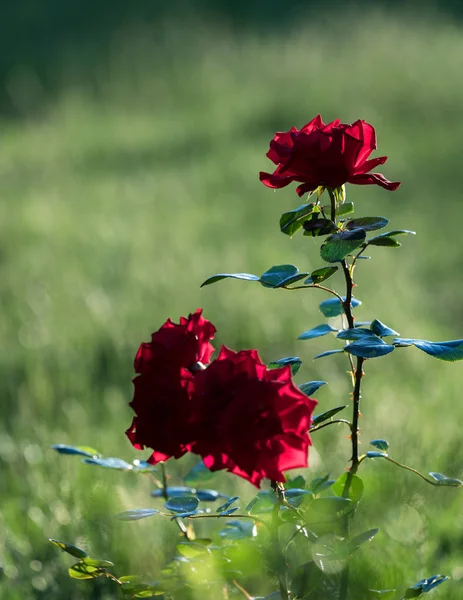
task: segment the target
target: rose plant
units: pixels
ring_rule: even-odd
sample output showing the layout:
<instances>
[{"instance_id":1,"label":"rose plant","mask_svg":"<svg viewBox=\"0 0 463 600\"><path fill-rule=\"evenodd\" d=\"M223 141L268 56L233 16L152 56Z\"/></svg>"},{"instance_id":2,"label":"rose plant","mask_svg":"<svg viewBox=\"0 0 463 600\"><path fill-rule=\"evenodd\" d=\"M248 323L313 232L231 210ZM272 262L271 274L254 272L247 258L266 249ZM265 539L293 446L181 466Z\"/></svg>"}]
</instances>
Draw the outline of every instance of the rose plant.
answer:
<instances>
[{"instance_id":1,"label":"rose plant","mask_svg":"<svg viewBox=\"0 0 463 600\"><path fill-rule=\"evenodd\" d=\"M59 540L50 541L79 560L68 572L77 579L111 578L126 597L141 598L164 595L170 598L189 598L192 591L192 574L196 574L195 585L207 598L238 591L249 599L262 590L276 599L343 600L400 599L417 598L439 586L448 577L441 575L428 576L404 590L371 588L368 581L353 581L350 565L356 552L378 534L377 528L353 534L353 521L363 496L364 483L358 474L363 461L382 460L415 474L434 487L463 487L462 481L433 471L428 476L390 456L388 442L379 438L370 442L373 450L359 453L359 424L362 379L367 362L413 346L437 359L452 361L463 360L463 339L441 342L404 338L377 318L361 324L355 320L354 272L368 247L399 248L398 236L414 234L409 230L376 231L386 228L389 220L379 216L353 217L354 205L346 200L345 184L376 185L393 192L401 185L372 170L386 162L386 157L369 158L376 146L375 128L361 119L350 125L337 120L325 125L320 115L301 128L275 134L267 156L277 166L273 173L260 172L260 179L269 188L282 188L296 181L298 196L308 195L304 204L282 215L279 229L289 237L298 232L321 239L320 256L325 265L309 273L289 264L272 266L260 276L248 273L220 273L205 280L203 287L227 278L258 282L267 289L304 290L319 289L330 296L319 305L325 318L338 317L338 321L320 324L300 334L299 340L309 340L332 333L338 341L338 347L315 356L345 355L352 381L351 417L338 418L349 406L345 404L314 415L317 402L312 397L325 382L312 380L296 387L292 379L301 364L299 357L286 357L264 365L256 350L233 351L223 345L215 359L212 341L217 329L197 310L176 324L169 319L136 353L134 391L131 406L135 415L126 435L135 448L152 454L130 464L123 460L104 456L90 448L58 444L53 447L60 453L80 455L90 465L148 474L156 487L152 494L163 507L134 508L116 516L123 520L136 520L157 515L170 517L183 539L177 544L177 554L154 582L139 576L115 576L112 562L89 557L85 551ZM348 428L352 454L348 470L334 479L314 476L310 469L310 448L315 431L335 424ZM237 505L239 497L203 487L215 471L225 470L263 489L241 510ZM185 486L170 486L166 463L188 453L203 459L185 476ZM209 538L198 538L193 524L198 520L217 519L225 525ZM326 283L339 270L345 285L341 294ZM258 568L246 572L248 559L240 557L240 552L256 555ZM304 468L303 474L291 477L287 471ZM330 200L323 205L324 193Z\"/></svg>"}]
</instances>

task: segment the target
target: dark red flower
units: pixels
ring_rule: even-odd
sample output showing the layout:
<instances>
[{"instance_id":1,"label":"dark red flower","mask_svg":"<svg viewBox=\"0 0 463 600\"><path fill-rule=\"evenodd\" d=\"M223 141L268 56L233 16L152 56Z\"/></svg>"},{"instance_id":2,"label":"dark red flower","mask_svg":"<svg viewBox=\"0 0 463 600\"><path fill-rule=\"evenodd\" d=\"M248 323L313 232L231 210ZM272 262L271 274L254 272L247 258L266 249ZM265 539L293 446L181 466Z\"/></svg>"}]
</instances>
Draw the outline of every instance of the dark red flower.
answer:
<instances>
[{"instance_id":1,"label":"dark red flower","mask_svg":"<svg viewBox=\"0 0 463 600\"><path fill-rule=\"evenodd\" d=\"M194 314L190 314L188 318L180 317L180 324L175 324L169 318L159 330L152 334L152 340L148 343L142 343L135 358L135 371L141 374L156 371L163 372L167 369L191 368L198 362L208 364L215 349L210 343L216 331L215 327L208 321L202 317L202 310L198 309Z\"/></svg>"},{"instance_id":2,"label":"dark red flower","mask_svg":"<svg viewBox=\"0 0 463 600\"><path fill-rule=\"evenodd\" d=\"M325 125L319 115L299 130L294 127L289 131L276 133L274 138L270 143L270 149L267 155L278 167L272 174L260 172L260 180L269 188L282 188L294 181L302 183L296 190L300 196L321 186L335 188L347 183L366 185L376 184L390 191L396 190L401 183L388 181L382 174L368 172L387 161L387 157L367 159L376 147L376 136L374 128L361 119L351 125L340 123L339 119Z\"/></svg>"},{"instance_id":3,"label":"dark red flower","mask_svg":"<svg viewBox=\"0 0 463 600\"><path fill-rule=\"evenodd\" d=\"M290 366L271 371L262 363L255 349L236 352L223 346L219 355L206 370L198 373L195 379L195 409L199 411L199 419L196 442L190 446L191 451L201 455L206 466L212 470L226 469L248 480L258 487L264 477L277 481L284 481L283 471L307 466L309 446L311 442L308 432L316 401L307 397L292 383Z\"/></svg>"},{"instance_id":4,"label":"dark red flower","mask_svg":"<svg viewBox=\"0 0 463 600\"><path fill-rule=\"evenodd\" d=\"M214 349L209 340L213 338L216 328L203 317L199 308L194 314L190 314L188 318L180 317L180 324L173 323L170 319L156 332L152 334L152 341L141 345L135 358L135 371L140 374L134 380L134 397L130 404L136 414L130 428L125 432L135 448L142 449L146 446L155 450L149 462L155 463L173 456L178 458L188 451L187 445L196 439L191 419L197 416L191 406L193 393L194 367L199 362L205 364L209 362Z\"/></svg>"},{"instance_id":5,"label":"dark red flower","mask_svg":"<svg viewBox=\"0 0 463 600\"><path fill-rule=\"evenodd\" d=\"M191 406L194 374L185 369L180 369L177 373L171 372L164 375L158 372L149 374L145 373L134 378L134 397L130 405L136 414L130 427L125 433L136 449L148 447L154 450L149 462L155 464L160 461L166 460L172 456L179 458L188 451L188 444L195 440L192 424L192 417L194 413Z\"/></svg>"}]
</instances>

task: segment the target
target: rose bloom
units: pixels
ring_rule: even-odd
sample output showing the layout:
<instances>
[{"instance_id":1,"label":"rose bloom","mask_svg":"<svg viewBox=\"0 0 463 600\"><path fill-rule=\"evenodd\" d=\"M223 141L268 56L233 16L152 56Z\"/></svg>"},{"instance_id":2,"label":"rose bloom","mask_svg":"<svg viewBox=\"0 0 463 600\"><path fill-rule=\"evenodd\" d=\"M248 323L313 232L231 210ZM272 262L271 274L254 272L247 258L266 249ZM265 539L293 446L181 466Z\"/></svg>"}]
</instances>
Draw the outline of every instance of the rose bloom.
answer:
<instances>
[{"instance_id":1,"label":"rose bloom","mask_svg":"<svg viewBox=\"0 0 463 600\"><path fill-rule=\"evenodd\" d=\"M270 143L270 149L266 156L278 166L272 174L260 172L260 180L269 188L282 188L294 181L302 184L296 190L299 196L316 189L320 186L336 188L348 183L363 185L375 184L391 191L396 190L401 183L388 181L382 174L368 172L387 161L387 157L367 159L376 147L376 136L374 128L361 119L351 125L342 123L339 119L325 125L319 115L299 130L294 127L289 132L278 132Z\"/></svg>"},{"instance_id":2,"label":"rose bloom","mask_svg":"<svg viewBox=\"0 0 463 600\"><path fill-rule=\"evenodd\" d=\"M169 318L159 330L152 334L151 342L141 344L135 359L135 371L140 374L151 373L155 370L162 372L182 367L191 368L198 362L208 364L215 349L210 343L216 331L215 327L202 316L202 310L198 308L195 313L189 315L188 318L180 317L180 324L175 324Z\"/></svg>"},{"instance_id":3,"label":"rose bloom","mask_svg":"<svg viewBox=\"0 0 463 600\"><path fill-rule=\"evenodd\" d=\"M178 325L169 319L157 332L153 333L151 342L141 344L135 359L135 371L140 374L134 380L134 396L130 405L136 414L126 434L136 449L142 449L146 446L155 450L150 461L155 463L173 456L178 458L188 451L188 444L195 440L191 417L195 414L191 407L195 368L198 362L205 364L209 362L214 349L210 342L216 330L212 323L203 318L201 308L187 318L181 317Z\"/></svg>"},{"instance_id":4,"label":"rose bloom","mask_svg":"<svg viewBox=\"0 0 463 600\"><path fill-rule=\"evenodd\" d=\"M201 455L206 466L213 471L225 469L246 479L258 487L264 477L280 482L285 480L283 472L290 469L308 466L308 451L311 441L308 433L316 401L307 397L292 383L290 366L269 370L261 361L256 350L246 350L237 353L223 346L219 355L206 370L198 373L195 379L195 406L200 413L196 441L191 447L192 451Z\"/></svg>"}]
</instances>

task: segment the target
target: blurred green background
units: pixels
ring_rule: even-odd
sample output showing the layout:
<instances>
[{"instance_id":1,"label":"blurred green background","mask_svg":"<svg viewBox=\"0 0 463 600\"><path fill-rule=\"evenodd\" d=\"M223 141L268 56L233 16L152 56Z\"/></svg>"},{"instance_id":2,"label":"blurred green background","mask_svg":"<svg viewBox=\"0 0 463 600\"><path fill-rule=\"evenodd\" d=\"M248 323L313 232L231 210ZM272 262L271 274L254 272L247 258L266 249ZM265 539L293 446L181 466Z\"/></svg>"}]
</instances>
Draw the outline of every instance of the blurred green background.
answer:
<instances>
[{"instance_id":1,"label":"blurred green background","mask_svg":"<svg viewBox=\"0 0 463 600\"><path fill-rule=\"evenodd\" d=\"M377 128L380 155L390 156L381 172L404 185L394 193L367 186L347 190L360 215L387 215L393 228L415 229L418 236L405 238L401 249L376 248L357 271L358 319L379 318L405 336L439 340L463 337L463 257L461 232L463 173L460 148L463 137L463 39L456 1L437 8L398 4L235 3L79 2L38 2L24 1L4 8L0 28L0 180L1 184L0 291L0 398L3 421L0 427L0 531L1 597L9 600L108 599L118 596L110 581L75 582L66 575L71 562L47 542L48 536L80 545L98 557L114 560L117 574L157 574L172 554L177 535L172 524L156 519L132 523L115 522L112 515L123 510L151 506L149 480L133 475L84 466L77 458L60 456L48 448L53 443L86 444L128 460L149 455L135 452L123 434L131 419L132 361L139 344L169 316L175 319L200 307L218 329L216 345L224 343L235 349L257 347L266 361L297 353L305 362L296 382L323 379L330 383L317 393L321 411L346 402L349 390L345 359L336 357L313 362L312 355L335 346L333 340L296 341L298 334L324 320L317 308L323 293L271 291L253 283L227 281L200 290L199 283L215 272L245 271L260 274L273 264L294 263L303 271L321 266L318 240L296 235L292 240L279 232L278 217L301 203L292 188L274 193L259 183L257 173L272 166L265 156L273 132L303 125L320 111L326 121L365 119ZM358 516L358 529L380 526L381 532L368 549L356 555L356 570L376 588L403 587L438 572L453 576L435 596L459 600L463 566L463 514L460 490L436 489L388 464L373 461L362 469L367 492ZM391 443L391 455L421 470L461 477L462 370L461 364L445 364L411 348L367 364L361 424L362 450L370 439L384 437ZM349 456L349 441L334 427L315 433L311 461L313 474L342 472ZM208 484L230 490L237 483L222 474ZM174 482L194 464L188 458L173 467ZM247 499L253 495L251 486L239 483L238 488Z\"/></svg>"}]
</instances>

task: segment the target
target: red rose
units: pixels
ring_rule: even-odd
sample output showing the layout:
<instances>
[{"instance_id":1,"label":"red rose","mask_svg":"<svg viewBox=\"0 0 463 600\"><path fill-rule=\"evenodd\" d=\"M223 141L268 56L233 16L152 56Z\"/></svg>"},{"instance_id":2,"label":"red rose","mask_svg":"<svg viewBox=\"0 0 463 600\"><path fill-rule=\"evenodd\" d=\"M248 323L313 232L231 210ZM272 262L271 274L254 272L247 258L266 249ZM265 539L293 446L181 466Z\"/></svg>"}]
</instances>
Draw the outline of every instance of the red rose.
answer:
<instances>
[{"instance_id":1,"label":"red rose","mask_svg":"<svg viewBox=\"0 0 463 600\"><path fill-rule=\"evenodd\" d=\"M340 187L345 183L364 185L376 184L390 191L397 189L401 182L390 182L381 174L368 172L373 168L386 162L387 157L380 157L367 160L372 151L376 149L376 136L374 128L363 120L359 120L351 125L340 123L339 119L325 125L319 115L299 130L294 127L288 132L276 133L274 138L270 143L270 149L267 155L277 166L273 174L260 172L260 180L269 188L282 188L294 181L302 183L296 190L300 196L321 186L332 188Z\"/></svg>"},{"instance_id":2,"label":"red rose","mask_svg":"<svg viewBox=\"0 0 463 600\"><path fill-rule=\"evenodd\" d=\"M135 448L141 450L145 447L151 447L154 451L149 461L154 464L160 461L166 460L172 456L179 458L188 451L188 444L195 440L191 419L192 414L191 405L194 375L186 369L181 369L177 374L171 373L164 375L160 373L142 374L134 379L134 397L130 405L136 414L130 427L125 433Z\"/></svg>"},{"instance_id":3,"label":"red rose","mask_svg":"<svg viewBox=\"0 0 463 600\"><path fill-rule=\"evenodd\" d=\"M125 432L135 448L142 449L147 446L155 450L149 462L155 463L173 456L180 457L188 450L187 445L196 439L191 419L195 413L191 408L194 374L192 369L198 361L207 365L215 348L208 341L213 338L216 328L203 317L199 308L194 314L190 314L188 318L180 317L180 324L173 323L170 319L156 332L152 334L152 342L141 344L135 359L135 369L139 376L134 379L134 397L130 404L136 414L130 428Z\"/></svg>"},{"instance_id":4,"label":"red rose","mask_svg":"<svg viewBox=\"0 0 463 600\"><path fill-rule=\"evenodd\" d=\"M191 451L201 455L206 466L212 470L226 469L248 480L258 487L264 477L277 481L284 481L283 471L307 466L308 448L311 442L308 432L316 401L307 397L292 383L290 367L272 370L266 368L255 350L236 352L222 346L219 356L205 371L199 372L195 378L195 407L200 413L201 422L198 428L197 441L191 445Z\"/></svg>"},{"instance_id":5,"label":"red rose","mask_svg":"<svg viewBox=\"0 0 463 600\"><path fill-rule=\"evenodd\" d=\"M135 359L135 371L140 374L153 372L153 370L163 372L167 369L191 368L198 362L208 364L215 349L209 342L214 336L216 329L211 323L202 317L202 310L198 309L194 314L190 314L188 318L180 317L180 324L175 324L169 319L157 332L153 333L151 342L141 344Z\"/></svg>"}]
</instances>

